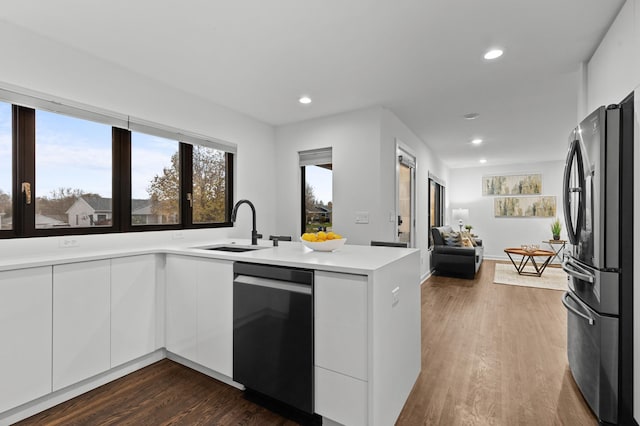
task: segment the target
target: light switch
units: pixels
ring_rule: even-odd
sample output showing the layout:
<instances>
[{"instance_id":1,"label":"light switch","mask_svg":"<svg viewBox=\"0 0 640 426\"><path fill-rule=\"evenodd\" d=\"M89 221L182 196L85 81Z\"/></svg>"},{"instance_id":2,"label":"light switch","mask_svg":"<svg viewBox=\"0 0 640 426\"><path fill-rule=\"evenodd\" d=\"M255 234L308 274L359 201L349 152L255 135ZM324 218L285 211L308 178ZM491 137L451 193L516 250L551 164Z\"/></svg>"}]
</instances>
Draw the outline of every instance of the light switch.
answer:
<instances>
[{"instance_id":1,"label":"light switch","mask_svg":"<svg viewBox=\"0 0 640 426\"><path fill-rule=\"evenodd\" d=\"M358 224L368 224L369 222L369 212L367 211L359 211L355 212L355 223Z\"/></svg>"}]
</instances>

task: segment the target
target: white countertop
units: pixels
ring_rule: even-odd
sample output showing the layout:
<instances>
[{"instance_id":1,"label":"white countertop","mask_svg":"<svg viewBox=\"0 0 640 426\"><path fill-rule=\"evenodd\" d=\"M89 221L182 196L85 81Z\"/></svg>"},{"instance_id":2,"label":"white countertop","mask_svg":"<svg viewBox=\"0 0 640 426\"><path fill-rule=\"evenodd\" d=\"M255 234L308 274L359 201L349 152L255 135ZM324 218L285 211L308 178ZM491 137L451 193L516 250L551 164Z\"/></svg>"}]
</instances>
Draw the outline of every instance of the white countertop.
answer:
<instances>
[{"instance_id":1,"label":"white countertop","mask_svg":"<svg viewBox=\"0 0 640 426\"><path fill-rule=\"evenodd\" d=\"M42 254L32 257L23 257L5 258L0 261L0 271L37 267L121 257L149 254L171 254L202 257L206 258L267 264L337 272L368 275L378 269L419 250L389 247L376 247L346 244L334 252L323 252L310 250L298 242L279 242L279 247L273 247L271 241L261 240L258 244L262 249L238 253L206 250L198 247L205 247L222 244L250 245L250 240L226 239L202 243L192 243L187 246L178 244L161 247L128 248L94 251L68 249L52 254Z\"/></svg>"}]
</instances>

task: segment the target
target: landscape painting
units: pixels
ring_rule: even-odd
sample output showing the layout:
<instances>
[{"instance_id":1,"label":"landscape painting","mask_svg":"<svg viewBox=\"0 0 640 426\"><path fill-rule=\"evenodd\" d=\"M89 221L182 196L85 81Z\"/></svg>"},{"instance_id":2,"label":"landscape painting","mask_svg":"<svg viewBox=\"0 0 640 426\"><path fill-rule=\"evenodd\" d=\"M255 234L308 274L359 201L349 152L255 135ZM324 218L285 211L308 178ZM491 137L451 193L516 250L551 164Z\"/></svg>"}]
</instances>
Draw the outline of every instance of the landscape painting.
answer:
<instances>
[{"instance_id":1,"label":"landscape painting","mask_svg":"<svg viewBox=\"0 0 640 426\"><path fill-rule=\"evenodd\" d=\"M527 175L515 175L483 176L483 188L482 193L484 196L499 195L534 195L542 193L542 174L529 174Z\"/></svg>"},{"instance_id":2,"label":"landscape painting","mask_svg":"<svg viewBox=\"0 0 640 426\"><path fill-rule=\"evenodd\" d=\"M556 196L539 196L537 197L498 197L494 199L494 207L495 217L556 217Z\"/></svg>"}]
</instances>

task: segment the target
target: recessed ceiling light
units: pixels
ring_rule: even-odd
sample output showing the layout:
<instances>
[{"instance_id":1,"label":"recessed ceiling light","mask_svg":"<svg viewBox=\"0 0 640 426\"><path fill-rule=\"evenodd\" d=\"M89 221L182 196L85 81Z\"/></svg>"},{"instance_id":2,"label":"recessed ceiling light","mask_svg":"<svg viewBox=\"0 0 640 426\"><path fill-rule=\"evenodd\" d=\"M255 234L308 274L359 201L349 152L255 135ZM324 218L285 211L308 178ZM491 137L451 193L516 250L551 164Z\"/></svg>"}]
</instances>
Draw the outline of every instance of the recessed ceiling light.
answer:
<instances>
[{"instance_id":1,"label":"recessed ceiling light","mask_svg":"<svg viewBox=\"0 0 640 426\"><path fill-rule=\"evenodd\" d=\"M503 51L499 49L492 49L485 53L484 58L488 60L490 60L498 58L503 55Z\"/></svg>"},{"instance_id":2,"label":"recessed ceiling light","mask_svg":"<svg viewBox=\"0 0 640 426\"><path fill-rule=\"evenodd\" d=\"M464 114L463 117L464 118L468 120L473 120L479 117L480 114L475 112L473 113Z\"/></svg>"},{"instance_id":3,"label":"recessed ceiling light","mask_svg":"<svg viewBox=\"0 0 640 426\"><path fill-rule=\"evenodd\" d=\"M481 144L483 141L482 139L478 138L471 140L471 142L472 144L477 145Z\"/></svg>"},{"instance_id":4,"label":"recessed ceiling light","mask_svg":"<svg viewBox=\"0 0 640 426\"><path fill-rule=\"evenodd\" d=\"M310 97L307 96L303 96L299 98L299 102L302 104L310 104L312 101Z\"/></svg>"},{"instance_id":5,"label":"recessed ceiling light","mask_svg":"<svg viewBox=\"0 0 640 426\"><path fill-rule=\"evenodd\" d=\"M479 161L482 165L483 164L487 162L487 160L483 158L484 159L480 159Z\"/></svg>"}]
</instances>

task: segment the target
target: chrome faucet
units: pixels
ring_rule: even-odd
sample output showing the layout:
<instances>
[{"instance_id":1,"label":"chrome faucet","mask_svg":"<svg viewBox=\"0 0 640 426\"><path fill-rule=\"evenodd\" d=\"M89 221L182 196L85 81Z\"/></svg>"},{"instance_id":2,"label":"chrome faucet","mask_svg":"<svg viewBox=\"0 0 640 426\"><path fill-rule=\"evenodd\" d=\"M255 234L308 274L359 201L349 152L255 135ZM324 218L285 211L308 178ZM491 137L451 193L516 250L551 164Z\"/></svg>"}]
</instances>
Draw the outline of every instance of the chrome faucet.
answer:
<instances>
[{"instance_id":1,"label":"chrome faucet","mask_svg":"<svg viewBox=\"0 0 640 426\"><path fill-rule=\"evenodd\" d=\"M262 237L262 235L257 233L256 226L256 212L253 203L245 199L240 200L234 205L231 216L231 222L235 222L236 220L238 207L242 204L248 204L252 211L252 226L251 241L251 245L257 245L257 239Z\"/></svg>"}]
</instances>

